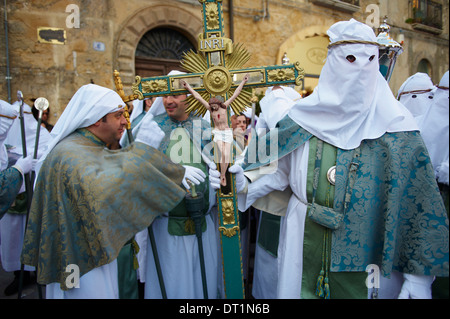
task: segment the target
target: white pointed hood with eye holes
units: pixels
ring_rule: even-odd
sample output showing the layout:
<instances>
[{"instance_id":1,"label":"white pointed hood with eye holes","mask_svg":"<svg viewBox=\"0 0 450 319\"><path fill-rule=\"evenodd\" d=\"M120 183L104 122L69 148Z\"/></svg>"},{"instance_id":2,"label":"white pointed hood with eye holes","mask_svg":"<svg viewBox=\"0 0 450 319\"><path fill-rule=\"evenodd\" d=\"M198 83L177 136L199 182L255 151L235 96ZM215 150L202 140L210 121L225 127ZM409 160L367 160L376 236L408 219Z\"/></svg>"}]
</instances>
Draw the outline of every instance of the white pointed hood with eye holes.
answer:
<instances>
[{"instance_id":1,"label":"white pointed hood with eye holes","mask_svg":"<svg viewBox=\"0 0 450 319\"><path fill-rule=\"evenodd\" d=\"M428 74L419 72L409 77L404 83L403 83L398 92L397 99L411 112L414 117L420 128L422 127L422 121L425 114L431 105L433 101L434 91L435 87L431 79Z\"/></svg>"},{"instance_id":2,"label":"white pointed hood with eye holes","mask_svg":"<svg viewBox=\"0 0 450 319\"><path fill-rule=\"evenodd\" d=\"M417 124L409 111L395 98L386 81L379 71L378 54L379 50L373 30L369 26L352 19L334 24L327 32L331 41L326 62L321 72L318 85L310 96L296 102L290 110L289 115L295 122L314 135L328 143L342 149L356 149L364 139L375 139L387 132L409 131L418 130Z\"/></svg>"}]
</instances>

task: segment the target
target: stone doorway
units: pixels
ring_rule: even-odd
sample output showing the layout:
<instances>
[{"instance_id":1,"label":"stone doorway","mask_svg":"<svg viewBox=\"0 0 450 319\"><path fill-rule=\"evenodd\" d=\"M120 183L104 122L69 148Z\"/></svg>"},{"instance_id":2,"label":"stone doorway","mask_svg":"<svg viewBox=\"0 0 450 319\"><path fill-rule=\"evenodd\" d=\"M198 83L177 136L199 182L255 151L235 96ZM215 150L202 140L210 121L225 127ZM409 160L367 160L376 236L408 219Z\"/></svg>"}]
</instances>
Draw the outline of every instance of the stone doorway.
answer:
<instances>
[{"instance_id":1,"label":"stone doorway","mask_svg":"<svg viewBox=\"0 0 450 319\"><path fill-rule=\"evenodd\" d=\"M117 38L115 56L113 69L119 70L121 77L125 92L130 92L132 83L134 83L136 75L147 76L166 74L176 67L180 67L177 60L175 65L172 58L150 58L143 56L137 55L137 48L140 42L149 31L160 28L170 29L187 39L195 48L198 36L203 30L203 23L200 15L196 7L191 11L172 5L165 5L161 4L142 9L131 15L129 19L125 23ZM143 73L138 75L135 71Z\"/></svg>"}]
</instances>

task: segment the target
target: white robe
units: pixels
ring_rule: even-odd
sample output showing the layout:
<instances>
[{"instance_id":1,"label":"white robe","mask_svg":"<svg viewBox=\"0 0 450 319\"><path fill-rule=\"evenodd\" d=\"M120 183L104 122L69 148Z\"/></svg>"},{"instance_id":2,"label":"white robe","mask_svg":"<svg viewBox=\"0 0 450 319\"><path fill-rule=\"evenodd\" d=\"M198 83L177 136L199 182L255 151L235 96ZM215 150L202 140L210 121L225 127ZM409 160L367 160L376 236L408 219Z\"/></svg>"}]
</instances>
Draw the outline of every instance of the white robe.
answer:
<instances>
[{"instance_id":1,"label":"white robe","mask_svg":"<svg viewBox=\"0 0 450 319\"><path fill-rule=\"evenodd\" d=\"M201 271L198 246L196 235L180 236L174 236L168 233L168 217L166 213L161 218L157 218L152 225L166 291L168 299L203 299L203 293ZM205 216L207 227L202 236L208 294L208 299L213 299L219 296L220 283L222 279L219 263L220 250L216 217L211 214L218 214L212 207L216 200L214 191L210 188L209 199L211 213ZM138 255L139 269L138 275L141 282L145 282L145 299L157 299L162 297L152 249L147 230L144 230L136 235L136 240L140 248Z\"/></svg>"},{"instance_id":2,"label":"white robe","mask_svg":"<svg viewBox=\"0 0 450 319\"><path fill-rule=\"evenodd\" d=\"M290 184L293 194L290 199L285 217L281 219L280 240L278 250L278 258L274 258L270 256L265 252L259 252L260 256L255 256L255 276L264 276L268 273L273 274L273 270L277 269L278 277L271 280L267 280L266 283L269 287L264 287L264 283L255 289L256 298L299 298L301 290L302 266L302 259L304 224L307 209L306 188L306 182L309 147L309 141L296 150L278 161L278 169L275 173L264 176L254 182L249 184L246 198L243 194L238 194L239 204L239 209L243 210L249 207L256 199L276 190L283 191Z\"/></svg>"},{"instance_id":3,"label":"white robe","mask_svg":"<svg viewBox=\"0 0 450 319\"><path fill-rule=\"evenodd\" d=\"M174 236L169 234L167 230L168 226L168 217L163 217L155 220L152 224L166 291L168 299L203 299L203 294L202 281L198 245L196 235L182 236ZM207 229L203 234L202 238L208 294L208 299L213 299L217 298L218 290L218 264L217 237L216 226L211 215L206 216ZM147 231L139 233L139 236L146 237L146 254L145 263L140 265L140 269L145 271L145 278L141 277L141 281L145 280L145 299L158 299L162 298L161 290L156 269L153 253ZM142 246L142 240L137 242Z\"/></svg>"},{"instance_id":4,"label":"white robe","mask_svg":"<svg viewBox=\"0 0 450 319\"><path fill-rule=\"evenodd\" d=\"M258 245L258 240L255 248L254 265L253 275L252 290L252 296L256 299L277 299L278 272L278 262L277 257L270 254L263 248ZM258 227L258 232L257 236L259 236L259 224ZM281 220L285 219L281 216Z\"/></svg>"},{"instance_id":5,"label":"white robe","mask_svg":"<svg viewBox=\"0 0 450 319\"><path fill-rule=\"evenodd\" d=\"M75 287L68 290L62 290L59 283L52 283L46 286L46 299L119 299L118 276L117 260L114 261L106 265L96 268L81 276L79 283L79 288Z\"/></svg>"}]
</instances>

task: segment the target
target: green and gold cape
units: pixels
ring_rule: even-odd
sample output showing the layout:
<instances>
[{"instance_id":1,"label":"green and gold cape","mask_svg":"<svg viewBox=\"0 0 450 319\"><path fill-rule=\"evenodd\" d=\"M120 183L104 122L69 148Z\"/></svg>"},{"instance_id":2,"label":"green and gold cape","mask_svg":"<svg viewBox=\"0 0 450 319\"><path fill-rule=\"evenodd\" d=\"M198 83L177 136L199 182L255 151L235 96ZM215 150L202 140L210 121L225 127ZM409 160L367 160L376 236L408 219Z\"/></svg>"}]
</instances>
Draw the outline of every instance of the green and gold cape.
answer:
<instances>
[{"instance_id":1,"label":"green and gold cape","mask_svg":"<svg viewBox=\"0 0 450 319\"><path fill-rule=\"evenodd\" d=\"M148 227L158 215L172 209L185 197L185 191L180 187L184 172L184 167L175 164L161 152L142 143L135 143L121 150L108 150L97 137L85 129L80 129L73 133L56 145L46 158L39 172L34 194L21 257L21 263L37 267L37 281L41 284L59 282L65 290L66 266L76 264L80 270L80 276L95 268L109 263L116 259L123 246L138 232Z\"/></svg>"},{"instance_id":2,"label":"green and gold cape","mask_svg":"<svg viewBox=\"0 0 450 319\"><path fill-rule=\"evenodd\" d=\"M379 265L382 275L388 277L393 270L405 273L449 277L449 220L436 181L429 155L419 131L387 133L377 139L361 141L359 161L353 188L346 194L350 169L354 154L354 150L337 149L335 194L332 206L334 210L344 215L343 224L340 228L332 231L330 271L335 272L364 272L369 264ZM285 116L277 125L277 130L272 130L264 137L253 137L249 148L266 148L261 151L254 152L256 160L247 155L244 165L244 170L253 170L277 160L289 154L309 140L313 135L294 122L289 116ZM277 141L277 152L270 152L271 139ZM345 196L349 196L348 208L344 207ZM257 154L270 154L260 159Z\"/></svg>"}]
</instances>

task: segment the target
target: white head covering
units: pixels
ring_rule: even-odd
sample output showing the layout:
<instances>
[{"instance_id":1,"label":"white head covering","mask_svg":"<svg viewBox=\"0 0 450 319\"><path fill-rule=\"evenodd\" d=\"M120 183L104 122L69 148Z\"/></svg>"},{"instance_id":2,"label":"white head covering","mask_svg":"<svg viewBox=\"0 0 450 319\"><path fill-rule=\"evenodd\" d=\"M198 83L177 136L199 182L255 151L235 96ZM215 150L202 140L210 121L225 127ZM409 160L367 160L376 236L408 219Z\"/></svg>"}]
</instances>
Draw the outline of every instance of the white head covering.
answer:
<instances>
[{"instance_id":1,"label":"white head covering","mask_svg":"<svg viewBox=\"0 0 450 319\"><path fill-rule=\"evenodd\" d=\"M294 103L301 99L301 95L291 87L282 86L281 89L273 90L273 87L268 88L265 93L265 96L261 99L260 104L261 110L260 117L263 117L264 121L269 129L273 129L280 120L287 114ZM292 102L290 103L284 103L285 98ZM277 104L276 100L280 101Z\"/></svg>"},{"instance_id":2,"label":"white head covering","mask_svg":"<svg viewBox=\"0 0 450 319\"><path fill-rule=\"evenodd\" d=\"M435 92L433 101L423 118L421 133L429 153L438 181L444 183L449 184L449 71L447 71L442 78Z\"/></svg>"},{"instance_id":3,"label":"white head covering","mask_svg":"<svg viewBox=\"0 0 450 319\"><path fill-rule=\"evenodd\" d=\"M144 112L144 106L145 100L149 99L150 98L145 98L142 100L134 100L133 103L133 112L131 113L130 120L131 122L143 112ZM151 112L154 116L159 115L165 112L164 105L163 107L162 97L157 97L153 102L148 112Z\"/></svg>"},{"instance_id":4,"label":"white head covering","mask_svg":"<svg viewBox=\"0 0 450 319\"><path fill-rule=\"evenodd\" d=\"M409 77L404 83L403 83L398 92L398 96L397 97L402 104L410 111L416 120L421 129L421 123L423 116L429 108L432 103L434 92L435 87L431 79L428 74L419 72Z\"/></svg>"},{"instance_id":5,"label":"white head covering","mask_svg":"<svg viewBox=\"0 0 450 319\"><path fill-rule=\"evenodd\" d=\"M6 169L8 164L8 156L6 150L5 144L5 140L7 136L11 126L14 120L18 115L19 113L17 109L6 101L0 100L0 170Z\"/></svg>"},{"instance_id":6,"label":"white head covering","mask_svg":"<svg viewBox=\"0 0 450 319\"><path fill-rule=\"evenodd\" d=\"M75 94L69 102L64 111L55 125L51 132L53 139L49 145L45 153L38 162L37 167L40 167L45 158L48 154L55 146L59 142L66 137L79 128L85 128L95 123L107 114L118 111L126 105L119 95L113 90L93 84L89 84L81 87Z\"/></svg>"},{"instance_id":7,"label":"white head covering","mask_svg":"<svg viewBox=\"0 0 450 319\"><path fill-rule=\"evenodd\" d=\"M144 111L144 107L143 107L145 99L143 100L134 100L132 101L133 107L132 114L131 112L130 118L130 122L134 122L132 121L137 117Z\"/></svg>"},{"instance_id":8,"label":"white head covering","mask_svg":"<svg viewBox=\"0 0 450 319\"><path fill-rule=\"evenodd\" d=\"M311 133L330 144L342 149L353 149L359 146L362 140L377 138L388 132L419 130L411 114L393 95L386 81L379 71L378 54L379 50L376 44L376 36L370 27L353 19L334 24L327 32L331 41L327 59L320 76L318 85L312 94L296 103L288 113L293 120ZM362 43L355 43L343 44L339 41L365 41ZM347 60L347 56L353 56L357 59L352 63Z\"/></svg>"},{"instance_id":9,"label":"white head covering","mask_svg":"<svg viewBox=\"0 0 450 319\"><path fill-rule=\"evenodd\" d=\"M154 101L150 109L147 113L149 113L155 116L165 113L165 109L163 103L163 97L157 97Z\"/></svg>"},{"instance_id":10,"label":"white head covering","mask_svg":"<svg viewBox=\"0 0 450 319\"><path fill-rule=\"evenodd\" d=\"M32 113L32 107L25 103L23 105L23 115L25 131L27 155L34 154L34 150L36 139L38 124ZM21 127L21 123L19 115L12 124L7 137L4 143L12 146L10 152L23 156L22 134ZM45 129L41 127L39 130L38 158L45 151L52 138L49 132ZM19 111L21 102L17 101L13 103L13 107Z\"/></svg>"},{"instance_id":11,"label":"white head covering","mask_svg":"<svg viewBox=\"0 0 450 319\"><path fill-rule=\"evenodd\" d=\"M8 132L13 122L18 116L19 113L17 108L5 101L1 100L0 101L0 142L3 143L6 138Z\"/></svg>"}]
</instances>

